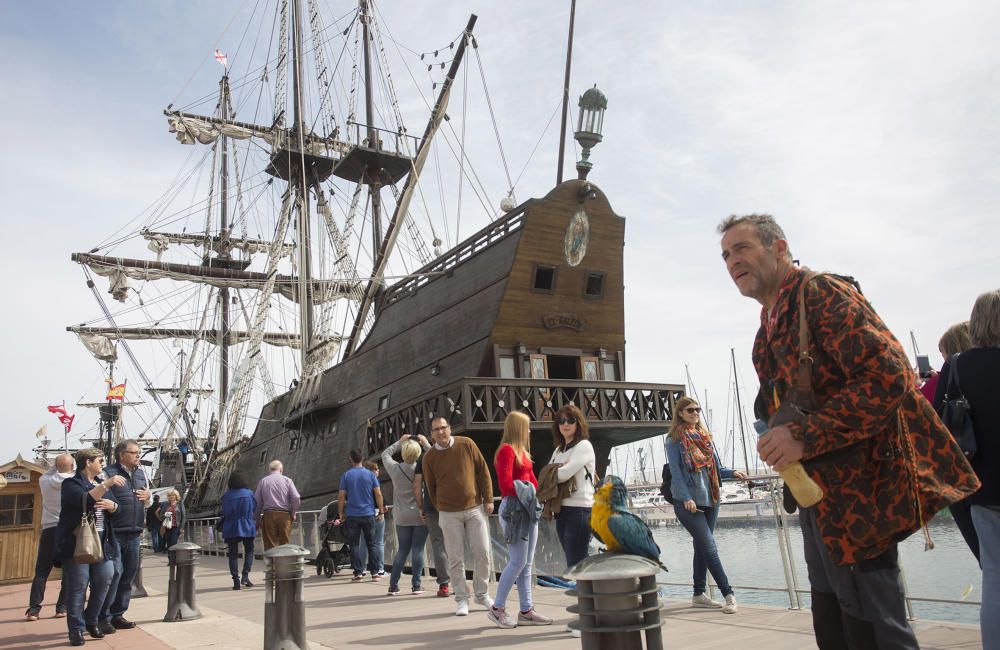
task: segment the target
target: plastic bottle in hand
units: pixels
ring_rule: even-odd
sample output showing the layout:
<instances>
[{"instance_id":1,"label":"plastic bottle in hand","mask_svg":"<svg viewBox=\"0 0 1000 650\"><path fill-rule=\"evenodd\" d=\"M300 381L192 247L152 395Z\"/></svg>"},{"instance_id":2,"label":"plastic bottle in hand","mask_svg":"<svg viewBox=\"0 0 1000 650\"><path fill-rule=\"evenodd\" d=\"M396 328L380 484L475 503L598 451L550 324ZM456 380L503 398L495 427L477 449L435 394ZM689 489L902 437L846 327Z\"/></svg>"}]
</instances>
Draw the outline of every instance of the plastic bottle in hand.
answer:
<instances>
[{"instance_id":1,"label":"plastic bottle in hand","mask_svg":"<svg viewBox=\"0 0 1000 650\"><path fill-rule=\"evenodd\" d=\"M795 461L786 465L778 472L789 488L797 503L803 507L811 507L820 501L824 495L819 485L809 477L801 462ZM764 437L769 432L769 424L763 420L756 420L753 425L760 438Z\"/></svg>"}]
</instances>

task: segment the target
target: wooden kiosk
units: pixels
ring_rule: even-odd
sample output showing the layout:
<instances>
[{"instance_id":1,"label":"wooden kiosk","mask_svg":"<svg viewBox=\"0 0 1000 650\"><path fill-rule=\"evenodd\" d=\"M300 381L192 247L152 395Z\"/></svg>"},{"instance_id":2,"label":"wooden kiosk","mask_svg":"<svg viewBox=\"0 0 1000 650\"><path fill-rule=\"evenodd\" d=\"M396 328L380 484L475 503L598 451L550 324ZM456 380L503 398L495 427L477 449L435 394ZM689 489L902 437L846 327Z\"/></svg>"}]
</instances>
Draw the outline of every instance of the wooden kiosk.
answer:
<instances>
[{"instance_id":1,"label":"wooden kiosk","mask_svg":"<svg viewBox=\"0 0 1000 650\"><path fill-rule=\"evenodd\" d=\"M45 468L25 460L18 454L17 458L0 466L0 553L0 584L27 582L33 579L37 551L41 530L42 504L38 478L45 472ZM58 578L59 572L55 570L49 579Z\"/></svg>"}]
</instances>

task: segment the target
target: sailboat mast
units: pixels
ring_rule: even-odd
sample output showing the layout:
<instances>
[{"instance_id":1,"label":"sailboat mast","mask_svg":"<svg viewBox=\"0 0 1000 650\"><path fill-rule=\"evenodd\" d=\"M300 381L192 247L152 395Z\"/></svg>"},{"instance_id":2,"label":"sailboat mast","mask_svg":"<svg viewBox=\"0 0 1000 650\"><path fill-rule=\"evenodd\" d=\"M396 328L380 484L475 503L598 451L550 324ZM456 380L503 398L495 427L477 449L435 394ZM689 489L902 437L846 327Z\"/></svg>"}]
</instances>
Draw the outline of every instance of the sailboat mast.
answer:
<instances>
[{"instance_id":1,"label":"sailboat mast","mask_svg":"<svg viewBox=\"0 0 1000 650\"><path fill-rule=\"evenodd\" d=\"M367 0L360 0L362 32L364 45L363 53L365 88L366 115L368 147L375 150L380 150L380 140L374 122L373 92L369 26L371 21L369 10L369 4ZM369 177L369 191L372 210L372 221L373 251L378 251L382 243L381 204L380 192L381 184L377 172Z\"/></svg>"},{"instance_id":2,"label":"sailboat mast","mask_svg":"<svg viewBox=\"0 0 1000 650\"><path fill-rule=\"evenodd\" d=\"M302 86L304 49L303 50L302 13L301 0L295 0L292 7L294 13L293 28L293 100L294 130L297 135L299 156L297 173L293 184L297 217L298 245L298 261L301 362L302 373L306 372L309 350L312 344L313 332L313 289L311 279L309 206L305 162L305 126L303 116Z\"/></svg>"},{"instance_id":3,"label":"sailboat mast","mask_svg":"<svg viewBox=\"0 0 1000 650\"><path fill-rule=\"evenodd\" d=\"M736 401L737 419L739 423L740 433L743 452L744 464L746 471L749 472L749 464L746 447L747 443L746 438L746 434L744 426L743 409L739 389L739 385L737 373L734 348L731 348L731 354L735 391Z\"/></svg>"},{"instance_id":4,"label":"sailboat mast","mask_svg":"<svg viewBox=\"0 0 1000 650\"><path fill-rule=\"evenodd\" d=\"M228 287L221 287L218 293L218 306L220 322L217 339L219 359L218 418L220 428L224 426L225 418L225 398L228 393L229 375L229 353L228 348L230 324L230 315L229 310L230 296ZM221 179L220 186L221 196L220 205L218 254L221 259L226 260L231 257L230 230L228 207L229 175L228 170L228 137L223 134L218 141L221 148ZM223 121L228 119L230 102L228 75L228 70L220 82L220 110Z\"/></svg>"}]
</instances>

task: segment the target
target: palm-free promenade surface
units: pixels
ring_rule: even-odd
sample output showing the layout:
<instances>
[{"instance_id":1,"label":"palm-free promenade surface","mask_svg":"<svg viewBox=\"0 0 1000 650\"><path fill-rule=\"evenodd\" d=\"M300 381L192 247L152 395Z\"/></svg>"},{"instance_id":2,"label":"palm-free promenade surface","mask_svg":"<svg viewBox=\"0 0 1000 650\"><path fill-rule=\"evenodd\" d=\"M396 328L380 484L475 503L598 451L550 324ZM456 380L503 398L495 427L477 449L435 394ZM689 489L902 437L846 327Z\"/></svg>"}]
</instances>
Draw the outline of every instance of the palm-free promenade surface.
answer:
<instances>
[{"instance_id":1,"label":"palm-free promenade surface","mask_svg":"<svg viewBox=\"0 0 1000 650\"><path fill-rule=\"evenodd\" d=\"M416 650L516 648L522 650L567 650L580 648L580 640L572 638L564 629L571 616L565 609L573 601L561 590L539 587L534 590L536 609L556 619L552 626L499 630L487 619L484 608L473 605L469 617L454 617L454 600L435 597L433 577L425 580L428 592L419 596L409 595L409 575L400 583L404 595L387 597L387 581L351 583L349 569L329 579L317 576L311 564L307 569L304 592L308 641L314 650L384 649L412 649ZM263 647L264 596L263 561L258 560L251 578L256 587L232 592L226 558L203 556L197 568L197 604L204 617L191 621L165 623L167 574L165 555L144 555L144 584L150 596L133 600L127 616L139 626L99 640L88 639L84 647L93 650L112 648L174 648L259 649ZM664 648L706 649L761 648L773 650L814 648L809 613L742 604L737 615L690 608L686 602L667 602L664 608ZM29 623L24 620L29 584L0 586L0 648L22 650L67 646L66 620L52 618L58 582L49 582L41 620ZM981 648L978 626L921 622L914 623L922 649ZM508 602L512 610L517 606L516 590Z\"/></svg>"}]
</instances>

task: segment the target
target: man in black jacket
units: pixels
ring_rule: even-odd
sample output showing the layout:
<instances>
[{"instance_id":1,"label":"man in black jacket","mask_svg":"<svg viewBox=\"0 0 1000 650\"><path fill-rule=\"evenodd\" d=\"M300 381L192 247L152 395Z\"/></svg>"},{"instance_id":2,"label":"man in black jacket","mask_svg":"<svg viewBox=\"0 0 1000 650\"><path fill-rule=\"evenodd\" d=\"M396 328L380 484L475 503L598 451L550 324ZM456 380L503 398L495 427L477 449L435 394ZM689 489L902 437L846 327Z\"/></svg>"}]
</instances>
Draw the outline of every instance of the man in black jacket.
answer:
<instances>
[{"instance_id":1,"label":"man in black jacket","mask_svg":"<svg viewBox=\"0 0 1000 650\"><path fill-rule=\"evenodd\" d=\"M140 448L136 440L128 439L119 443L114 450L116 462L104 470L109 477L118 476L125 478L125 485L112 487L113 496L120 506L111 518L111 525L117 541L117 548L110 559L114 562L115 573L101 613L102 631L112 627L118 629L130 629L136 625L124 617L130 603L132 583L140 562L140 539L145 523L145 506L151 498L148 481L140 465Z\"/></svg>"}]
</instances>

